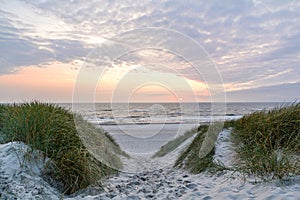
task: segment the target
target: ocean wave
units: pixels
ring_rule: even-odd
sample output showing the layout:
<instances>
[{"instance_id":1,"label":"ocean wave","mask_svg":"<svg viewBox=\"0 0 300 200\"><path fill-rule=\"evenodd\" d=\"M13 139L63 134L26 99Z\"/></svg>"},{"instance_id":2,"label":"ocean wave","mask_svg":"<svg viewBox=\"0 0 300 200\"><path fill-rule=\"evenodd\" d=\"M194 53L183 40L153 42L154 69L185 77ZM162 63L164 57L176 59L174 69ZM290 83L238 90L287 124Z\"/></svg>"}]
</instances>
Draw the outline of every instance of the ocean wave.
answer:
<instances>
[{"instance_id":1,"label":"ocean wave","mask_svg":"<svg viewBox=\"0 0 300 200\"><path fill-rule=\"evenodd\" d=\"M151 112L147 109L132 109L130 110L128 111L130 112Z\"/></svg>"},{"instance_id":2,"label":"ocean wave","mask_svg":"<svg viewBox=\"0 0 300 200\"><path fill-rule=\"evenodd\" d=\"M113 117L105 118L85 118L90 122L99 125L130 125L130 124L134 125L155 124L196 124L196 125L200 123L211 123L215 121L219 121L232 120L238 119L242 117L242 115L219 115L217 116L187 116L181 117L183 116L163 117L156 117L148 118L136 116L123 117L111 118Z\"/></svg>"}]
</instances>

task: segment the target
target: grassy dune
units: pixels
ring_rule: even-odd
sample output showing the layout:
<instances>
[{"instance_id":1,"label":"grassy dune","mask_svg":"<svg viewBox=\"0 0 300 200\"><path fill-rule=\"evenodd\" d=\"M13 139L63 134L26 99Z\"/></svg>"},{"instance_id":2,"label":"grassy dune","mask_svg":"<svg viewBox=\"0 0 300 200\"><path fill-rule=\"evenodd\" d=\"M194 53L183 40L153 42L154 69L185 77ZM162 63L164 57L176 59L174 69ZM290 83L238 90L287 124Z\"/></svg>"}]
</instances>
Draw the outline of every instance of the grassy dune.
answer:
<instances>
[{"instance_id":1,"label":"grassy dune","mask_svg":"<svg viewBox=\"0 0 300 200\"><path fill-rule=\"evenodd\" d=\"M189 138L193 136L193 135L197 133L198 128L194 128L190 130L185 132L184 134L170 141L166 144L161 147L160 150L153 155L153 159L155 157L162 157L174 150L178 147L185 141Z\"/></svg>"},{"instance_id":2,"label":"grassy dune","mask_svg":"<svg viewBox=\"0 0 300 200\"><path fill-rule=\"evenodd\" d=\"M257 175L264 179L283 178L293 174L300 174L300 108L300 104L295 104L272 109L274 110L257 112L247 115L233 123L233 139L236 145L236 149L241 161L241 169L248 173Z\"/></svg>"},{"instance_id":3,"label":"grassy dune","mask_svg":"<svg viewBox=\"0 0 300 200\"><path fill-rule=\"evenodd\" d=\"M123 153L112 137L101 129L95 127L81 118L81 116L75 115L69 111L56 105L33 102L28 103L9 105L0 105L0 142L4 143L12 141L18 141L23 142L28 145L33 149L42 151L46 157L50 158L43 173L46 179L55 180L63 185L62 193L70 194L88 186L88 185L97 183L102 177L116 173L117 171L109 166L114 166L121 167L122 164L118 156ZM112 165L108 166L100 162L102 160Z\"/></svg>"},{"instance_id":4,"label":"grassy dune","mask_svg":"<svg viewBox=\"0 0 300 200\"><path fill-rule=\"evenodd\" d=\"M197 134L195 138L186 150L181 153L176 161L174 166L177 167L185 169L192 173L196 173L195 174L208 170L213 171L218 170L223 167L213 161L213 157L215 153L214 143L212 147L213 148L205 148L209 151L207 152L206 152L204 157L200 157L200 154L199 154L202 150L201 146L209 144L206 139L212 140L212 142L214 142L216 138L215 139L214 129L209 127L208 125L200 125L197 129ZM209 137L205 136L209 135Z\"/></svg>"},{"instance_id":5,"label":"grassy dune","mask_svg":"<svg viewBox=\"0 0 300 200\"><path fill-rule=\"evenodd\" d=\"M232 127L232 137L238 157L238 164L234 170L258 176L264 180L287 178L291 175L300 175L300 103L284 106L268 111L261 111L246 115L240 119L235 121L225 121L224 128ZM203 171L225 169L221 166L213 161L213 157L215 153L214 147L204 158L199 158L199 152L204 142L205 135L209 134L208 126L199 126L197 135L194 140L190 145L179 157L175 164L176 167L184 168L193 173L199 173Z\"/></svg>"}]
</instances>

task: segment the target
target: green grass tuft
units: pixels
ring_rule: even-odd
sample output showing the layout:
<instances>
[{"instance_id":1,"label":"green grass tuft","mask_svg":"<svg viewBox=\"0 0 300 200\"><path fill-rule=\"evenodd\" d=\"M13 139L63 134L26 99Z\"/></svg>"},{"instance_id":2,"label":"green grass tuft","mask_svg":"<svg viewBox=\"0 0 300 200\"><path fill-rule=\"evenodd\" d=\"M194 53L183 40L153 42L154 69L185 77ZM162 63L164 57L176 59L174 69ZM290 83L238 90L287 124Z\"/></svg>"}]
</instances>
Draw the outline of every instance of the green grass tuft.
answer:
<instances>
[{"instance_id":1,"label":"green grass tuft","mask_svg":"<svg viewBox=\"0 0 300 200\"><path fill-rule=\"evenodd\" d=\"M215 148L213 147L202 159L199 155L200 151L204 141L207 134L212 134L209 130L209 126L207 125L202 125L198 127L198 132L195 138L191 144L189 146L179 157L176 161L174 166L176 167L183 168L187 170L192 173L196 174L204 171L211 170L213 171L221 167L216 163L213 161L213 157L215 153Z\"/></svg>"},{"instance_id":2,"label":"green grass tuft","mask_svg":"<svg viewBox=\"0 0 300 200\"><path fill-rule=\"evenodd\" d=\"M237 120L228 120L224 122L223 130L224 129L228 129L234 127Z\"/></svg>"},{"instance_id":3,"label":"green grass tuft","mask_svg":"<svg viewBox=\"0 0 300 200\"><path fill-rule=\"evenodd\" d=\"M293 174L300 174L300 159L299 155L300 151L300 103L289 105L275 108L269 111L263 111L257 112L247 115L233 123L233 134L232 134L241 163L241 169L247 173L257 175L263 179L269 180L270 179L277 178L281 179Z\"/></svg>"},{"instance_id":4,"label":"green grass tuft","mask_svg":"<svg viewBox=\"0 0 300 200\"><path fill-rule=\"evenodd\" d=\"M65 109L55 105L36 102L28 103L8 105L0 105L0 140L3 144L4 142L17 141L24 142L32 148L42 151L50 160L47 164L44 170L45 176L50 178L63 184L63 192L67 194L73 193L92 184L96 183L103 177L118 172L98 160L95 155L106 155L103 161L107 161L112 166L121 166L121 162L117 154L124 154L116 144L112 137L101 129L95 127L89 123L83 120L81 116L76 115ZM98 150L94 153L87 149L88 140L85 140L79 137L78 130L83 138L88 139L99 146L93 148Z\"/></svg>"},{"instance_id":5,"label":"green grass tuft","mask_svg":"<svg viewBox=\"0 0 300 200\"><path fill-rule=\"evenodd\" d=\"M189 138L193 136L193 135L197 133L198 128L194 128L190 130L185 132L184 134L170 141L166 144L161 147L159 151L155 153L152 157L162 157L174 150L179 146L185 141Z\"/></svg>"}]
</instances>

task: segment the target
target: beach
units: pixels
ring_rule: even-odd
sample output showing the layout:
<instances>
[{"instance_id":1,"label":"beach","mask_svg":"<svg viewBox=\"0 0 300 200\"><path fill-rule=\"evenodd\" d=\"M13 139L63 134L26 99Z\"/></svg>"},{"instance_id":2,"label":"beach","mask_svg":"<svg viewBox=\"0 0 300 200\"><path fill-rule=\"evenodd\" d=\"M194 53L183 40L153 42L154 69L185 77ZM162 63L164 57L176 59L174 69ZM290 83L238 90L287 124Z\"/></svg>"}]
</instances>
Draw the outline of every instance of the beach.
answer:
<instances>
[{"instance_id":1,"label":"beach","mask_svg":"<svg viewBox=\"0 0 300 200\"><path fill-rule=\"evenodd\" d=\"M157 1L132 1L76 0L56 1L50 0L1 0L0 9L0 200L189 200L208 200L212 199L231 200L247 199L270 200L300 200L300 24L300 0L280 1L247 0L233 1L175 1L171 0Z\"/></svg>"},{"instance_id":2,"label":"beach","mask_svg":"<svg viewBox=\"0 0 300 200\"><path fill-rule=\"evenodd\" d=\"M215 174L205 173L201 173L197 175L193 175L183 170L171 168L179 152L183 150L192 140L191 138L165 157L152 159L150 157L138 156L134 156L130 159L123 158L125 166L124 172L120 172L119 175L103 180L103 188L95 187L90 187L70 196L64 196L64 199L119 199L214 199L297 199L300 195L300 177L296 177L283 183L279 181L266 182L262 182L254 177L248 177L245 180L242 174L231 171L223 171ZM13 197L17 199L60 199L60 195L58 191L52 187L40 177L38 167L34 172L25 168L20 168L17 152L22 152L18 149L23 149L27 146L16 143L11 143L0 146L0 152L1 156L0 161L1 165L0 172L1 199L9 199ZM225 130L219 135L216 148L216 153L215 158L222 162L228 167L232 164L232 146L228 139L230 134L230 130Z\"/></svg>"},{"instance_id":3,"label":"beach","mask_svg":"<svg viewBox=\"0 0 300 200\"><path fill-rule=\"evenodd\" d=\"M105 125L101 126L104 130L111 134L116 140L123 150L130 154L134 154L148 157L155 153L158 149L169 141L181 135L186 131L196 127L196 125L192 124L153 124L143 125L139 124L135 125L124 125Z\"/></svg>"},{"instance_id":4,"label":"beach","mask_svg":"<svg viewBox=\"0 0 300 200\"><path fill-rule=\"evenodd\" d=\"M295 175L284 178L264 180L258 175L266 169L259 168L257 174L243 171L236 142L235 137L255 139L254 135L248 135L247 131L243 132L245 127L256 128L258 121L265 129L273 127L264 121L272 117L275 121L283 115L298 118L299 103L286 108L279 108L266 112L264 110L276 105L263 103L241 104L232 104L229 108L231 114L217 115L228 121L221 123L223 127L217 135L209 159L208 165L205 164L203 170L193 172L184 167L192 162L191 168L203 165L200 163L207 157L199 158L198 148L202 147L204 140L202 136L206 135L209 127L214 125L210 123L213 116L207 115L207 108L201 116L206 120L199 125L191 123L199 111L187 108L188 112L177 114L182 120L189 123L174 123L174 112L179 108L172 104L166 106L165 115L158 112L150 117L157 123L144 123L149 113L148 104L139 104L132 108L136 114L134 118L136 123L128 123L133 118L124 116L131 112L122 113L118 116L124 118L123 123L103 123L107 118L111 118L112 109L85 110L79 118L78 124L74 124L74 115L69 111L57 106L35 102L29 104L13 105L3 112L8 112L18 110L27 114L42 113L57 114L58 119L63 119L71 124L64 128L66 140L56 148L63 149L71 155L76 147L68 146L71 138L80 145L80 139L89 149L83 154L77 154L67 171L72 168L77 159L89 153L93 156L109 156L104 160L106 164L113 163L116 171L104 171L102 166L101 170L93 173L108 173L108 175L94 182L66 194L62 189L64 185L59 179L55 180L46 174L44 170L51 160L45 155L54 155L29 147L27 143L17 141L0 144L0 199L118 199L251 199L297 199L300 195L300 175ZM50 119L45 115L45 122L35 117L30 118L32 124L44 123L43 127L49 126L50 131L53 125L59 126L63 121ZM14 130L19 131L25 129L22 124L16 129L15 121L8 121L2 130ZM61 133L56 131L44 132L45 128L41 128L36 134L42 132L55 140L60 137ZM292 133L297 135L297 125L290 123ZM276 162L281 163L282 155L276 151ZM278 166L274 168L278 173L283 172L287 168ZM38 137L26 131L25 140L30 135L33 141ZM87 162L80 167L97 166ZM196 162L191 159L194 151L196 151ZM273 167L272 160L269 164L263 158L262 162ZM61 157L54 157L54 159L65 159L63 153ZM241 113L254 113L243 117ZM284 126L291 121L282 120ZM98 111L103 114L100 119L97 115ZM232 127L239 128L240 135ZM78 130L85 131L79 132L82 136L76 135ZM161 123L163 118L169 123ZM264 146L269 143L257 143ZM277 134L278 129L271 129ZM81 134L93 136L79 139L86 136ZM75 182L67 182L65 184L72 184ZM9 136L8 132L2 136ZM93 151L96 147L100 151ZM257 135L260 142L261 136ZM258 159L263 155L258 154ZM20 122L23 118L17 118ZM68 148L73 149L69 153ZM296 139L294 144L298 145ZM39 145L41 140L37 140ZM293 167L288 170L296 169Z\"/></svg>"}]
</instances>

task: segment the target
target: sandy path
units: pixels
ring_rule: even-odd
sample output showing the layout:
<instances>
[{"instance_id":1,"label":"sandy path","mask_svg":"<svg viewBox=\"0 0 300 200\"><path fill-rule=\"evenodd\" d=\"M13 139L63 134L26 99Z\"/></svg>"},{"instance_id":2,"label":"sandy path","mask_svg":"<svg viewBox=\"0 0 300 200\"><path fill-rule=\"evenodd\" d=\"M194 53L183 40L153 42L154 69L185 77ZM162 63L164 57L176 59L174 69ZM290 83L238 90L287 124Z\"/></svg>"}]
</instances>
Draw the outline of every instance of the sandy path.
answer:
<instances>
[{"instance_id":1,"label":"sandy path","mask_svg":"<svg viewBox=\"0 0 300 200\"><path fill-rule=\"evenodd\" d=\"M288 186L284 186L278 182L266 183L258 183L254 180L248 179L245 181L242 175L238 173L234 174L230 171L221 172L214 175L203 173L196 175L192 175L182 170L171 168L179 152L183 150L192 139L192 138L174 151L164 157L160 158L152 159L146 156L137 156L129 160L125 160L126 170L137 173L120 173L119 176L110 178L104 182L104 187L105 193L89 195L85 193L77 196L76 199L166 199L218 199L299 199L300 195L300 176L291 181L287 182ZM215 159L224 163L225 166L232 166L235 154L230 141L230 131L226 130L221 133L216 144L216 152Z\"/></svg>"}]
</instances>

